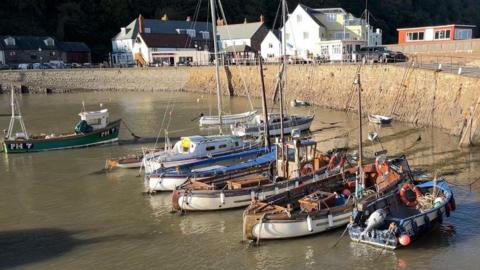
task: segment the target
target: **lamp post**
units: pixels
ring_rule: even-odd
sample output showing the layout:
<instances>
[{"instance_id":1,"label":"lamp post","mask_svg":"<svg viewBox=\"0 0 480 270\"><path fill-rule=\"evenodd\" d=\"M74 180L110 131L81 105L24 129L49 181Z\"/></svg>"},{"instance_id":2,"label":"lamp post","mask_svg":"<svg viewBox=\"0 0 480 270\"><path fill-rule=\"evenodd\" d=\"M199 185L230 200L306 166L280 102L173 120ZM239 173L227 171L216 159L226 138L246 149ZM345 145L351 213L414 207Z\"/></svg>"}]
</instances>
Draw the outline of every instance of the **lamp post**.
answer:
<instances>
[{"instance_id":1,"label":"lamp post","mask_svg":"<svg viewBox=\"0 0 480 270\"><path fill-rule=\"evenodd\" d=\"M194 48L195 46L195 59L196 57L195 61L197 66L199 65L198 49L198 45L195 41Z\"/></svg>"},{"instance_id":2,"label":"lamp post","mask_svg":"<svg viewBox=\"0 0 480 270\"><path fill-rule=\"evenodd\" d=\"M40 59L40 64L43 64L42 49L41 47L38 48Z\"/></svg>"}]
</instances>

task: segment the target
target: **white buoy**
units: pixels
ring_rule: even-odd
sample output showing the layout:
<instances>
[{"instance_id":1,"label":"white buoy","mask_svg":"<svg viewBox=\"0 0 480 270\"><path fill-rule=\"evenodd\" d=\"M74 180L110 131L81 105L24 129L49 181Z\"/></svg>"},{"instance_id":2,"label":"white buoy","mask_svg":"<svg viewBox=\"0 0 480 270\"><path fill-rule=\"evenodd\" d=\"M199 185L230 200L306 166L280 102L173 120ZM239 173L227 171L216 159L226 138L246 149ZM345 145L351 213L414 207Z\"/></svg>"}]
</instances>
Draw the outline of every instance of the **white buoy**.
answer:
<instances>
[{"instance_id":1,"label":"white buoy","mask_svg":"<svg viewBox=\"0 0 480 270\"><path fill-rule=\"evenodd\" d=\"M333 225L333 217L330 213L328 216L328 221L329 227L333 227L334 223Z\"/></svg>"},{"instance_id":2,"label":"white buoy","mask_svg":"<svg viewBox=\"0 0 480 270\"><path fill-rule=\"evenodd\" d=\"M309 232L312 232L313 230L312 224L312 220L309 214L307 217L307 228Z\"/></svg>"},{"instance_id":3,"label":"white buoy","mask_svg":"<svg viewBox=\"0 0 480 270\"><path fill-rule=\"evenodd\" d=\"M462 71L462 67L459 67L458 71L458 75L461 75L463 70Z\"/></svg>"},{"instance_id":4,"label":"white buoy","mask_svg":"<svg viewBox=\"0 0 480 270\"><path fill-rule=\"evenodd\" d=\"M220 194L220 200L221 204L225 204L225 195L222 191Z\"/></svg>"},{"instance_id":5,"label":"white buoy","mask_svg":"<svg viewBox=\"0 0 480 270\"><path fill-rule=\"evenodd\" d=\"M438 66L438 69L436 70L441 71L442 69L442 65L441 62Z\"/></svg>"}]
</instances>

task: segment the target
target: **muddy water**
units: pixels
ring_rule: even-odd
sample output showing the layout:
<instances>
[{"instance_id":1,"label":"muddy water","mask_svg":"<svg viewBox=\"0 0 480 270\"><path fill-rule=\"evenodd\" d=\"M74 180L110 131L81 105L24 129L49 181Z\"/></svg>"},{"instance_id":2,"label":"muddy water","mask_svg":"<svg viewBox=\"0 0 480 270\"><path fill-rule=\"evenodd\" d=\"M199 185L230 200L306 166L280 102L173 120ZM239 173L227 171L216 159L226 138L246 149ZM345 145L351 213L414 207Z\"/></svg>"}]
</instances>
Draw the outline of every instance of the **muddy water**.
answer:
<instances>
[{"instance_id":1,"label":"muddy water","mask_svg":"<svg viewBox=\"0 0 480 270\"><path fill-rule=\"evenodd\" d=\"M170 194L162 194L150 197L142 195L144 183L135 170L120 171L105 173L102 169L106 158L118 156L129 151L140 149L141 145L133 144L31 154L0 155L0 268L57 269L270 269L405 269L477 269L480 264L480 182L468 185L480 176L476 169L480 163L479 149L461 150L457 148L458 138L451 137L439 130L419 128L403 123L394 123L391 127L381 128L365 124L365 139L368 131L377 131L382 143L366 147L366 156L385 147L391 155L406 153L413 167L422 167L443 175L453 184L459 210L444 222L443 226L405 249L392 252L351 243L347 237L343 238L335 249L330 248L341 235L342 229L320 235L291 240L261 242L258 248L241 242L241 210L210 213L192 213L182 216L169 213ZM197 122L191 120L201 112L206 113L215 107L215 98L193 94L163 93L84 93L60 95L23 95L20 100L27 128L31 133L72 131L84 100L88 109L97 109L100 102L111 111L111 119L121 117L136 135L154 139L162 125L168 128L172 137L202 132L208 134L216 131L198 131ZM356 116L319 108L306 108L293 111L315 113L316 117L312 129L322 151L334 147L355 146L357 133ZM241 112L249 107L246 98L226 99L225 111ZM4 95L0 97L0 114L9 113L8 96ZM121 135L122 142L131 143L130 134L123 125ZM0 116L0 127L7 127L9 118Z\"/></svg>"}]
</instances>

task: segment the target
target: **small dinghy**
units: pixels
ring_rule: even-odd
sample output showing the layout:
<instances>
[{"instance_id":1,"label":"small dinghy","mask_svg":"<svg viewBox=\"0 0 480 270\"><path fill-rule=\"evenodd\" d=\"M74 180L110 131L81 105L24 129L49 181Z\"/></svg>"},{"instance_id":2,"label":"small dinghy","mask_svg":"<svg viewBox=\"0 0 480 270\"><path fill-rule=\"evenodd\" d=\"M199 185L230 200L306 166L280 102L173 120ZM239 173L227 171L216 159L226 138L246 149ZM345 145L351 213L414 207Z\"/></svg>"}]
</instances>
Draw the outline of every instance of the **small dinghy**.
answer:
<instances>
[{"instance_id":1,"label":"small dinghy","mask_svg":"<svg viewBox=\"0 0 480 270\"><path fill-rule=\"evenodd\" d=\"M284 134L290 134L296 130L301 132L309 130L312 122L314 118L314 115L310 116L296 115L284 115L283 120ZM232 134L238 136L245 137L243 136L254 137L258 136L264 133L264 116L257 115L254 120L254 124L239 124L231 126ZM281 121L280 114L268 114L268 127L270 136L279 136L281 133L281 127L280 123Z\"/></svg>"},{"instance_id":2,"label":"small dinghy","mask_svg":"<svg viewBox=\"0 0 480 270\"><path fill-rule=\"evenodd\" d=\"M257 114L257 111L248 111L243 113L237 114L226 115L222 115L222 125L230 125L240 123L247 123L252 121ZM219 116L211 115L213 116L201 116L199 120L200 127L216 125L220 125L220 120Z\"/></svg>"},{"instance_id":3,"label":"small dinghy","mask_svg":"<svg viewBox=\"0 0 480 270\"><path fill-rule=\"evenodd\" d=\"M301 107L310 106L310 102L309 104L308 102L296 99L292 100L290 102L291 107Z\"/></svg>"},{"instance_id":4,"label":"small dinghy","mask_svg":"<svg viewBox=\"0 0 480 270\"><path fill-rule=\"evenodd\" d=\"M204 179L221 176L226 177L245 173L253 167L258 167L263 168L260 172L266 171L270 163L275 162L275 155L271 153L265 155L261 158L245 161L245 159L264 154L267 152L266 148L258 148L254 149L208 159L199 161L169 169L159 170L145 176L145 180L147 188L147 193L154 193L158 191L173 191L179 186L185 183L187 180L200 181ZM217 165L220 164L230 163L230 165Z\"/></svg>"},{"instance_id":5,"label":"small dinghy","mask_svg":"<svg viewBox=\"0 0 480 270\"><path fill-rule=\"evenodd\" d=\"M341 173L330 176L319 181L303 185L299 187L271 197L262 201L252 201L251 205L244 211L243 222L244 238L252 240L269 239L281 239L299 237L316 234L337 228L348 224L354 204L353 197L354 192L361 192L366 194L365 199L372 198L395 189L409 170L405 159L401 157L384 163L380 166L376 163L363 166L363 171L365 175L365 188L361 191L356 185L358 181L357 175L358 167L347 168Z\"/></svg>"},{"instance_id":6,"label":"small dinghy","mask_svg":"<svg viewBox=\"0 0 480 270\"><path fill-rule=\"evenodd\" d=\"M105 168L109 170L111 170L116 168L129 169L140 168L142 165L142 161L144 157L144 153L140 153L136 154L132 154L122 157L117 158L109 159L106 160ZM145 155L153 155L160 154L164 149L159 148L157 149L153 149L145 151Z\"/></svg>"},{"instance_id":7,"label":"small dinghy","mask_svg":"<svg viewBox=\"0 0 480 270\"><path fill-rule=\"evenodd\" d=\"M272 171L270 175L263 173L255 172L234 177L225 177L205 179L197 181L189 181L174 191L172 199L173 208L180 211L202 211L228 209L242 207L249 205L252 199L264 199L270 196L281 193L296 187L313 182L318 181L326 176L325 171L338 171L345 163L343 158L332 159L327 156L316 151L316 142L309 140L300 141L300 139L286 144L285 145L284 151L278 149L282 149L281 144L276 144L276 162L277 174L275 178ZM282 152L284 152L286 160L282 159ZM254 169L255 166L248 166ZM336 152L334 156L338 156Z\"/></svg>"},{"instance_id":8,"label":"small dinghy","mask_svg":"<svg viewBox=\"0 0 480 270\"><path fill-rule=\"evenodd\" d=\"M373 115L373 114L368 116L369 122L377 124L385 125L390 124L393 120L393 118L391 117L379 115Z\"/></svg>"},{"instance_id":9,"label":"small dinghy","mask_svg":"<svg viewBox=\"0 0 480 270\"><path fill-rule=\"evenodd\" d=\"M411 242L432 229L437 224L442 223L444 214L449 218L451 211L455 210L455 202L452 191L447 183L443 180L434 180L415 185L411 182L403 185L397 192L389 194L372 202L359 204L353 212L353 220L348 226L349 235L352 241L364 243L383 248L393 250L403 246L408 246Z\"/></svg>"}]
</instances>

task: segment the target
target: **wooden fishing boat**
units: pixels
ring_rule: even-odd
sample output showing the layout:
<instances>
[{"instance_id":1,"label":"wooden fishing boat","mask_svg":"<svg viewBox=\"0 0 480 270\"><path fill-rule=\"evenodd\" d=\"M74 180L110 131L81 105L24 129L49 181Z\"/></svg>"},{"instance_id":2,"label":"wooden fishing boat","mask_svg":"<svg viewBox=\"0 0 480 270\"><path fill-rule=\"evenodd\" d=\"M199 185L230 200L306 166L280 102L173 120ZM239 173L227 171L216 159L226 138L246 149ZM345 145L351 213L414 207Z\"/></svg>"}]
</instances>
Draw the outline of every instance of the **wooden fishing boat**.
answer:
<instances>
[{"instance_id":1,"label":"wooden fishing boat","mask_svg":"<svg viewBox=\"0 0 480 270\"><path fill-rule=\"evenodd\" d=\"M359 192L368 194L367 199L392 190L403 180L408 167L404 158L399 158L377 166L371 163L362 167L365 177L365 189L360 191L357 187L357 177L358 167L353 167L346 169L341 173L333 175L316 182L307 184L280 194L271 197L262 201L254 200L248 208L244 211L243 220L244 237L251 240L292 238L316 234L337 228L348 224L354 204L352 193Z\"/></svg>"},{"instance_id":2,"label":"wooden fishing boat","mask_svg":"<svg viewBox=\"0 0 480 270\"><path fill-rule=\"evenodd\" d=\"M269 174L261 174L259 169L234 177L216 177L194 181L190 180L173 192L172 200L173 208L180 211L203 211L229 209L247 206L253 198L257 198L264 199L270 196L281 193L296 187L313 182L318 181L328 175L327 170L331 173L338 171L345 164L344 159L331 159L329 154L323 154L316 151L316 142L309 140L300 141L300 139L286 144L283 153L287 160L282 159L281 143L276 145L276 175L272 172ZM338 156L340 153L335 153L331 156ZM250 166L253 170L257 166Z\"/></svg>"},{"instance_id":3,"label":"wooden fishing boat","mask_svg":"<svg viewBox=\"0 0 480 270\"><path fill-rule=\"evenodd\" d=\"M194 136L182 137L172 148L150 155L145 156L142 162L145 168L145 175L153 173L157 170L161 170L169 167L182 165L210 158L258 148L261 146L261 142L250 140L244 140L238 136L226 135L201 136L198 135Z\"/></svg>"},{"instance_id":4,"label":"wooden fishing boat","mask_svg":"<svg viewBox=\"0 0 480 270\"><path fill-rule=\"evenodd\" d=\"M221 116L222 120L222 125L230 125L240 123L247 123L252 121L256 115L258 111L248 111L246 112L237 114L223 115ZM199 120L200 126L203 126L220 125L220 120L219 116L215 115L215 116L211 115L213 116L201 116Z\"/></svg>"},{"instance_id":5,"label":"wooden fishing boat","mask_svg":"<svg viewBox=\"0 0 480 270\"><path fill-rule=\"evenodd\" d=\"M408 246L411 242L420 236L428 232L438 224L442 223L444 215L450 217L450 212L455 210L455 202L453 193L448 184L443 180L434 180L415 185L412 182L404 184L398 191L387 195L377 199L372 202L359 204L353 213L353 217L352 221L348 226L348 231L351 239L355 242L359 242L387 249L393 250L403 246Z\"/></svg>"},{"instance_id":6,"label":"wooden fishing boat","mask_svg":"<svg viewBox=\"0 0 480 270\"><path fill-rule=\"evenodd\" d=\"M159 148L155 149L146 150L145 153L142 153L132 154L125 156L117 158L107 159L106 161L105 168L111 170L116 168L129 169L133 169L140 168L142 165L142 161L145 155L153 155L161 153L165 149Z\"/></svg>"},{"instance_id":7,"label":"wooden fishing boat","mask_svg":"<svg viewBox=\"0 0 480 270\"><path fill-rule=\"evenodd\" d=\"M391 123L393 120L393 118L391 117L380 115L376 115L372 114L368 116L369 122L373 123L378 124L386 125Z\"/></svg>"},{"instance_id":8,"label":"wooden fishing boat","mask_svg":"<svg viewBox=\"0 0 480 270\"><path fill-rule=\"evenodd\" d=\"M119 134L121 121L120 119L109 123L109 114L107 109L103 109L99 111L84 111L79 114L81 120L75 128L75 132L70 133L54 134L29 135L23 122L19 107L12 89L12 115L8 131L3 142L3 148L6 153L20 153L67 149L91 146L116 142ZM22 131L14 134L15 120L19 120Z\"/></svg>"},{"instance_id":9,"label":"wooden fishing boat","mask_svg":"<svg viewBox=\"0 0 480 270\"><path fill-rule=\"evenodd\" d=\"M296 115L284 115L283 120L283 124L284 134L291 134L295 130L300 132L309 130L312 122L314 118L314 115L310 116ZM234 135L244 137L242 136L254 137L258 136L264 133L264 116L257 115L254 120L254 124L239 124L231 126L232 134ZM281 121L280 114L268 114L268 127L270 136L279 136L281 133Z\"/></svg>"},{"instance_id":10,"label":"wooden fishing boat","mask_svg":"<svg viewBox=\"0 0 480 270\"><path fill-rule=\"evenodd\" d=\"M147 193L154 193L158 191L172 191L186 182L187 180L200 181L204 179L215 177L225 177L242 174L247 171L250 171L251 167L257 167L264 168L262 171L267 169L270 163L275 162L275 154L271 154L262 155L267 152L266 148L257 148L230 154L177 166L174 168L162 170L156 172L145 176ZM249 157L263 155L253 160L245 160Z\"/></svg>"}]
</instances>

